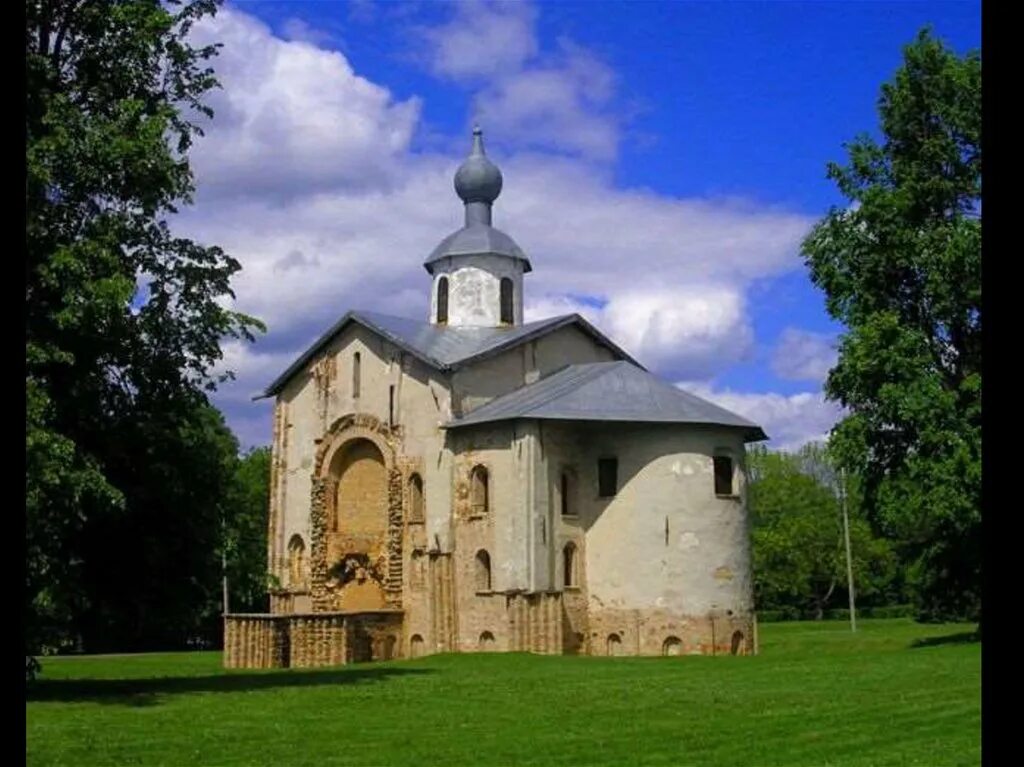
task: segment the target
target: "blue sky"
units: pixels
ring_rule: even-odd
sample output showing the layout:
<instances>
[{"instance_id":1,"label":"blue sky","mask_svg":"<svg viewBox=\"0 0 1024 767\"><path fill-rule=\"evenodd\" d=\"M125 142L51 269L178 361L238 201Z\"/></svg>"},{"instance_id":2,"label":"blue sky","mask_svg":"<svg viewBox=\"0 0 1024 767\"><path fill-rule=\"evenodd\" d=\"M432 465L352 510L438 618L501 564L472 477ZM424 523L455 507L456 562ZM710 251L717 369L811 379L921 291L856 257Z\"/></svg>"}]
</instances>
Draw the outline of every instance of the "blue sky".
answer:
<instances>
[{"instance_id":1,"label":"blue sky","mask_svg":"<svg viewBox=\"0 0 1024 767\"><path fill-rule=\"evenodd\" d=\"M217 114L194 158L200 195L181 225L192 235L224 245L247 269L238 283L238 305L268 319L272 331L253 349L231 349L227 358L240 377L218 400L245 444L269 442L269 411L247 399L350 305L417 317L425 312L427 278L419 263L432 246L458 224L458 203L444 187L468 146L468 126L478 118L484 128L489 152L507 177L495 220L527 249L536 268L525 289L535 317L567 310L584 312L659 373L762 422L783 448L820 435L839 414L819 393L837 326L829 320L797 257L799 241L813 221L842 200L824 173L828 160L843 161L842 143L875 127L878 90L900 64L902 48L925 23L960 54L980 46L980 5L976 2L603 2L501 3L235 2L200 33L226 44L217 66L224 88L213 102Z\"/></svg>"}]
</instances>

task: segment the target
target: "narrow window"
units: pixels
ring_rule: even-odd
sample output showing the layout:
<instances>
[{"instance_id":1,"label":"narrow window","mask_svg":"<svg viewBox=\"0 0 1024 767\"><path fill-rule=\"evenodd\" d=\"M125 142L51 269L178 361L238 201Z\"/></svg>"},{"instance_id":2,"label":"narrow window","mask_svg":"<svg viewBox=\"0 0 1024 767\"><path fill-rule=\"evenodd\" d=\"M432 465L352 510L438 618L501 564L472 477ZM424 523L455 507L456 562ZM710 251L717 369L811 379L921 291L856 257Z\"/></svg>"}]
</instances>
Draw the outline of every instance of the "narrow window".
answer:
<instances>
[{"instance_id":1,"label":"narrow window","mask_svg":"<svg viewBox=\"0 0 1024 767\"><path fill-rule=\"evenodd\" d=\"M560 498L561 514L564 516L570 515L572 511L569 498L570 485L568 473L562 472L560 476Z\"/></svg>"},{"instance_id":2,"label":"narrow window","mask_svg":"<svg viewBox=\"0 0 1024 767\"><path fill-rule=\"evenodd\" d=\"M731 655L745 654L745 648L743 645L744 634L740 631L735 631L732 636L731 641Z\"/></svg>"},{"instance_id":3,"label":"narrow window","mask_svg":"<svg viewBox=\"0 0 1024 767\"><path fill-rule=\"evenodd\" d=\"M733 469L732 458L725 456L714 456L714 477L715 491L716 495L725 496L730 496L734 494L733 487Z\"/></svg>"},{"instance_id":4,"label":"narrow window","mask_svg":"<svg viewBox=\"0 0 1024 767\"><path fill-rule=\"evenodd\" d=\"M478 465L473 468L471 475L471 510L474 515L485 514L489 512L489 479L487 470L483 465Z\"/></svg>"},{"instance_id":5,"label":"narrow window","mask_svg":"<svg viewBox=\"0 0 1024 767\"><path fill-rule=\"evenodd\" d=\"M514 323L513 314L513 283L511 279L507 278L502 278L500 282L500 322L510 324Z\"/></svg>"},{"instance_id":6,"label":"narrow window","mask_svg":"<svg viewBox=\"0 0 1024 767\"><path fill-rule=\"evenodd\" d=\"M491 591L491 565L488 552L484 550L479 550L476 555L475 560L475 590L478 592L487 592Z\"/></svg>"},{"instance_id":7,"label":"narrow window","mask_svg":"<svg viewBox=\"0 0 1024 767\"><path fill-rule=\"evenodd\" d=\"M578 585L577 580L577 568L576 547L574 543L568 542L563 549L563 582L565 587L574 587Z\"/></svg>"},{"instance_id":8,"label":"narrow window","mask_svg":"<svg viewBox=\"0 0 1024 767\"><path fill-rule=\"evenodd\" d=\"M361 374L361 352L355 352L353 356L352 373L352 394L353 398L357 398L360 396Z\"/></svg>"},{"instance_id":9,"label":"narrow window","mask_svg":"<svg viewBox=\"0 0 1024 767\"><path fill-rule=\"evenodd\" d=\"M449 283L447 277L442 276L438 281L437 290L437 323L442 324L448 322L448 303Z\"/></svg>"},{"instance_id":10,"label":"narrow window","mask_svg":"<svg viewBox=\"0 0 1024 767\"><path fill-rule=\"evenodd\" d=\"M409 483L409 522L424 522L423 484L421 477L417 474L413 474L410 478Z\"/></svg>"},{"instance_id":11,"label":"narrow window","mask_svg":"<svg viewBox=\"0 0 1024 767\"><path fill-rule=\"evenodd\" d=\"M394 404L395 386L390 384L389 389L389 408L388 421L390 427L394 425Z\"/></svg>"},{"instance_id":12,"label":"narrow window","mask_svg":"<svg viewBox=\"0 0 1024 767\"><path fill-rule=\"evenodd\" d=\"M289 568L289 584L293 587L299 586L303 580L305 566L304 561L305 547L302 537L296 534L290 540L288 548Z\"/></svg>"},{"instance_id":13,"label":"narrow window","mask_svg":"<svg viewBox=\"0 0 1024 767\"><path fill-rule=\"evenodd\" d=\"M616 495L617 491L617 458L601 458L598 462L598 471L599 493L599 497L612 497Z\"/></svg>"}]
</instances>

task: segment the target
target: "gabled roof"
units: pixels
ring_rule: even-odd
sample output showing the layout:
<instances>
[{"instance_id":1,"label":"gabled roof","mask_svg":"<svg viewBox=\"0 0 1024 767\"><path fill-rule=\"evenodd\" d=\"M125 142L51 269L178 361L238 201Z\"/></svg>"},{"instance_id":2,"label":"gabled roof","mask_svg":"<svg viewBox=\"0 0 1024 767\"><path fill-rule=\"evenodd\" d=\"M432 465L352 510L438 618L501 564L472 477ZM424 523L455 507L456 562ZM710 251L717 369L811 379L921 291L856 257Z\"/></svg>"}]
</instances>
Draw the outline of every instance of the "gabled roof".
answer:
<instances>
[{"instance_id":1,"label":"gabled roof","mask_svg":"<svg viewBox=\"0 0 1024 767\"><path fill-rule=\"evenodd\" d=\"M349 324L361 326L382 337L435 369L448 372L491 356L569 325L574 325L617 356L639 367L636 361L578 314L565 315L512 327L446 327L424 322L372 312L350 311L344 315L271 383L257 399L276 395L295 374L304 368L315 355Z\"/></svg>"},{"instance_id":2,"label":"gabled roof","mask_svg":"<svg viewBox=\"0 0 1024 767\"><path fill-rule=\"evenodd\" d=\"M761 427L742 417L676 387L627 361L616 361L570 365L538 381L496 398L446 425L451 428L519 418L561 420L707 424L735 427L745 430L744 441L758 441L768 439Z\"/></svg>"}]
</instances>

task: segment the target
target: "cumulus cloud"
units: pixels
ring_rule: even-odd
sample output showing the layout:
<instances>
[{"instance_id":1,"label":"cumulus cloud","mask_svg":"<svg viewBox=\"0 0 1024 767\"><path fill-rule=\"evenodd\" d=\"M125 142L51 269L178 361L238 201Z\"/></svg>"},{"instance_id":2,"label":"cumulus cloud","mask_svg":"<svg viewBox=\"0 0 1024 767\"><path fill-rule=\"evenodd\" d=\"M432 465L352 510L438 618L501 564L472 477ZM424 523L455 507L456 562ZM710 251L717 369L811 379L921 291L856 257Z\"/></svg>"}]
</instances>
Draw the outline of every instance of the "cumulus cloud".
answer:
<instances>
[{"instance_id":1,"label":"cumulus cloud","mask_svg":"<svg viewBox=\"0 0 1024 767\"><path fill-rule=\"evenodd\" d=\"M836 362L837 354L835 339L832 335L810 332L790 327L783 331L773 353L771 363L773 371L781 378L788 380L806 380L822 382Z\"/></svg>"},{"instance_id":2,"label":"cumulus cloud","mask_svg":"<svg viewBox=\"0 0 1024 767\"><path fill-rule=\"evenodd\" d=\"M475 118L486 126L500 126L521 147L563 151L600 161L612 160L616 156L621 130L619 111L613 109L618 83L614 70L592 53L565 36L558 39L556 49L542 52L536 32L537 12L531 3L470 2L453 5L453 17L445 24L419 30L426 47L425 57L432 72L474 87L473 108Z\"/></svg>"},{"instance_id":3,"label":"cumulus cloud","mask_svg":"<svg viewBox=\"0 0 1024 767\"><path fill-rule=\"evenodd\" d=\"M226 43L216 65L223 89L217 93L217 116L192 153L198 188L197 204L176 217L176 229L202 242L219 244L244 264L233 284L237 297L232 306L262 318L271 330L253 347L231 345L227 363L239 376L217 396L237 430L258 444L270 441L267 407L249 401L347 309L363 308L426 320L429 282L421 263L442 237L462 225L462 209L452 190L452 176L461 156L411 151L411 137L421 126L418 100L397 101L388 89L357 74L345 56L305 40L284 40L247 14L228 7L201 28L205 39ZM812 222L797 213L735 199L682 199L616 186L607 167L522 146L502 125L495 131L513 151L494 155L505 176L505 190L495 208L495 224L512 235L530 256L535 269L526 279L527 318L577 312L588 318L649 368L674 380L712 377L749 353L753 338L745 295L755 281L799 267L795 249ZM589 85L598 95L604 87L597 79Z\"/></svg>"},{"instance_id":4,"label":"cumulus cloud","mask_svg":"<svg viewBox=\"0 0 1024 767\"><path fill-rule=\"evenodd\" d=\"M343 54L321 48L306 36L288 41L273 35L264 23L239 11L227 7L194 28L196 43L222 42L224 46L215 66L223 87L214 91L208 100L216 115L204 139L196 143L190 159L207 197L217 193L279 197L342 185L367 189L386 188L395 175L399 158L405 155L421 109L419 100L396 101L387 89L356 75Z\"/></svg>"},{"instance_id":5,"label":"cumulus cloud","mask_svg":"<svg viewBox=\"0 0 1024 767\"><path fill-rule=\"evenodd\" d=\"M535 29L536 12L533 6L524 2L475 2L453 4L454 17L446 23L435 27L422 29L421 34L427 45L431 69L436 74L462 80L470 80L499 76L518 69L539 52Z\"/></svg>"},{"instance_id":6,"label":"cumulus cloud","mask_svg":"<svg viewBox=\"0 0 1024 767\"><path fill-rule=\"evenodd\" d=\"M770 438L770 446L776 449L795 451L809 442L826 440L831 429L843 416L843 409L836 403L826 401L822 392L803 392L787 396L775 393L745 393L724 389L719 390L705 383L684 383L676 384L683 389L745 417L761 426Z\"/></svg>"}]
</instances>

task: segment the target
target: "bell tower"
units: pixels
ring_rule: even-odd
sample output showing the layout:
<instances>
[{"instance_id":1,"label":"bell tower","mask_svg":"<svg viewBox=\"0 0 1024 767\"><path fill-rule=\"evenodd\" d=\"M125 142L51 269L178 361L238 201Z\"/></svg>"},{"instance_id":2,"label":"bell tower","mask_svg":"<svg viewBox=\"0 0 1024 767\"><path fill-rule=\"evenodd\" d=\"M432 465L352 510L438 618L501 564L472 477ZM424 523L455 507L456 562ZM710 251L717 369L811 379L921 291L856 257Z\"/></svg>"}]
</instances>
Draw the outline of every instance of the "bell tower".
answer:
<instances>
[{"instance_id":1,"label":"bell tower","mask_svg":"<svg viewBox=\"0 0 1024 767\"><path fill-rule=\"evenodd\" d=\"M500 170L486 157L481 130L477 125L473 131L473 141L470 153L455 173L454 189L465 205L465 226L444 239L423 264L433 279L429 320L436 325L454 327L512 327L523 324L523 275L532 269L529 260L512 238L492 226L492 206L502 190L503 179Z\"/></svg>"}]
</instances>

